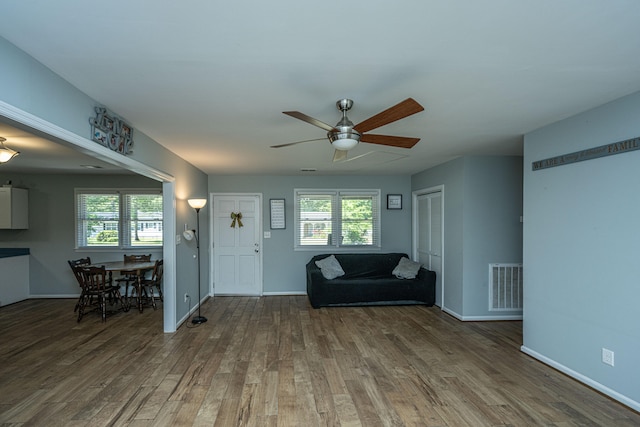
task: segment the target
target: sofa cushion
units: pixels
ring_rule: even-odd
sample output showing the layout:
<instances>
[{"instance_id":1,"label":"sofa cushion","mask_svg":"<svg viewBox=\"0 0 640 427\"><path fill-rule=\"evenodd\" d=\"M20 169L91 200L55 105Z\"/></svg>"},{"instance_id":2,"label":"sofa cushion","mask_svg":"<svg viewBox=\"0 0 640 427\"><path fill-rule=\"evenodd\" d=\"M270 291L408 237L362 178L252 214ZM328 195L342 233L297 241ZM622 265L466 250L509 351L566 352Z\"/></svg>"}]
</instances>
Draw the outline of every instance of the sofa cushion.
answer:
<instances>
[{"instance_id":1,"label":"sofa cushion","mask_svg":"<svg viewBox=\"0 0 640 427\"><path fill-rule=\"evenodd\" d=\"M323 259L315 261L316 264L321 270L323 277L329 280L334 279L338 277L343 276L345 273L340 264L334 255L331 255Z\"/></svg>"},{"instance_id":2,"label":"sofa cushion","mask_svg":"<svg viewBox=\"0 0 640 427\"><path fill-rule=\"evenodd\" d=\"M364 278L369 279L378 278L380 279L393 277L392 272L398 262L402 257L408 255L399 253L364 253L360 254L335 254L336 257L345 273L344 279L349 279Z\"/></svg>"},{"instance_id":3,"label":"sofa cushion","mask_svg":"<svg viewBox=\"0 0 640 427\"><path fill-rule=\"evenodd\" d=\"M393 270L392 274L398 278L403 279L414 279L416 276L421 266L421 264L411 260L406 257L402 257L399 262L397 266Z\"/></svg>"}]
</instances>

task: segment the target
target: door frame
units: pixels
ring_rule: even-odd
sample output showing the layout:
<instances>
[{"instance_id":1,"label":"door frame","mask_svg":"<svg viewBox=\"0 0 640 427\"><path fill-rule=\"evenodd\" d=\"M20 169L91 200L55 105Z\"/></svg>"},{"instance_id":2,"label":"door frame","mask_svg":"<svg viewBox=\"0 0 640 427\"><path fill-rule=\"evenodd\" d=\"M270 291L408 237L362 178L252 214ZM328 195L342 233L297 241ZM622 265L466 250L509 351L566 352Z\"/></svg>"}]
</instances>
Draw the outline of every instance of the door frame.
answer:
<instances>
[{"instance_id":1,"label":"door frame","mask_svg":"<svg viewBox=\"0 0 640 427\"><path fill-rule=\"evenodd\" d=\"M209 240L210 244L209 251L209 263L210 267L209 276L209 293L212 298L215 294L215 270L217 266L215 262L214 209L214 200L216 196L253 197L257 197L260 211L258 221L258 229L259 251L258 255L259 269L258 275L259 287L259 296L262 296L264 292L263 271L263 247L264 239L263 226L264 210L262 193L219 192L211 192L209 198Z\"/></svg>"},{"instance_id":2,"label":"door frame","mask_svg":"<svg viewBox=\"0 0 640 427\"><path fill-rule=\"evenodd\" d=\"M176 193L175 177L131 158L123 155L35 115L0 100L0 117L9 120L9 124L19 127L25 127L28 132L36 133L41 132L45 138L93 157L162 183L163 207L163 251L164 267L163 284L164 288L163 323L163 331L168 334L177 331L177 303L176 292L177 286L176 261L176 211L175 207Z\"/></svg>"},{"instance_id":3,"label":"door frame","mask_svg":"<svg viewBox=\"0 0 640 427\"><path fill-rule=\"evenodd\" d=\"M441 246L442 250L441 259L440 288L441 302L440 306L441 310L445 310L445 214L445 190L444 185L437 185L439 186L430 187L413 191L412 194L412 256L415 261L418 257L418 237L417 233L418 227L418 197L421 196L433 193L441 193L441 225L442 229L441 236Z\"/></svg>"}]
</instances>

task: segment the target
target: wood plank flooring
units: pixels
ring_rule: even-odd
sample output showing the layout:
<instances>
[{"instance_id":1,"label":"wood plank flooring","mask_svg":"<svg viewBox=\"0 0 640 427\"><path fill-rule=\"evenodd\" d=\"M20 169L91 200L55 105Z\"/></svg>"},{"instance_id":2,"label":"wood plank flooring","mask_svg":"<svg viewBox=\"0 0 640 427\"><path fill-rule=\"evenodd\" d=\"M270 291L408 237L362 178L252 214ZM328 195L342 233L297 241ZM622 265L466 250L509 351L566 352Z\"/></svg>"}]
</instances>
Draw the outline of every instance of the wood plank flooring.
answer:
<instances>
[{"instance_id":1,"label":"wood plank flooring","mask_svg":"<svg viewBox=\"0 0 640 427\"><path fill-rule=\"evenodd\" d=\"M198 326L185 324L174 334L162 334L162 310L114 314L103 324L97 314L90 313L78 324L73 311L75 300L31 300L0 308L0 426L36 425L51 426L475 426L640 426L639 414L521 353L521 322L462 323L432 307L402 306L311 309L305 296L258 297L218 297L203 304L202 312L210 321Z\"/></svg>"}]
</instances>

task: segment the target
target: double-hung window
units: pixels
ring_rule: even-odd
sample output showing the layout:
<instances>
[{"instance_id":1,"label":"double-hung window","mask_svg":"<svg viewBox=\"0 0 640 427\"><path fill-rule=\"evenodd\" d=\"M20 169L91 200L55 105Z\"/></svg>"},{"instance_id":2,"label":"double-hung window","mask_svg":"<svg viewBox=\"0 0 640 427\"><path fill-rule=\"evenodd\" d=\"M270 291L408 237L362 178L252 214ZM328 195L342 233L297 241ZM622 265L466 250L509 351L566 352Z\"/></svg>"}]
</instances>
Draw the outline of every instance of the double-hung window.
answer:
<instances>
[{"instance_id":1,"label":"double-hung window","mask_svg":"<svg viewBox=\"0 0 640 427\"><path fill-rule=\"evenodd\" d=\"M163 243L163 212L162 193L157 190L146 190L88 189L76 189L75 193L76 207L76 248L124 248L161 247Z\"/></svg>"},{"instance_id":2,"label":"double-hung window","mask_svg":"<svg viewBox=\"0 0 640 427\"><path fill-rule=\"evenodd\" d=\"M295 189L295 249L311 249L332 247L365 248L380 248L380 190L340 190L318 189Z\"/></svg>"}]
</instances>

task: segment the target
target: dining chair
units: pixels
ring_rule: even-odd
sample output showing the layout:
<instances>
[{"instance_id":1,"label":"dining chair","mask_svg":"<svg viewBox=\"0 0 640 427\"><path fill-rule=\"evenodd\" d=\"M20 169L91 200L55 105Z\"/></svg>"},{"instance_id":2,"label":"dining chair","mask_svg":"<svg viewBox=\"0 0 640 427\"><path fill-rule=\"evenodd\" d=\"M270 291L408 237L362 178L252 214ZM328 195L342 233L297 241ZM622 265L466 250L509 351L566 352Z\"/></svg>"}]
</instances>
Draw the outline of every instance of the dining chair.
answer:
<instances>
[{"instance_id":1,"label":"dining chair","mask_svg":"<svg viewBox=\"0 0 640 427\"><path fill-rule=\"evenodd\" d=\"M150 278L143 278L140 283L141 285L141 291L147 299L151 301L151 305L153 306L154 310L157 309L154 292L154 288L157 289L160 301L163 301L162 287L163 267L163 261L164 260L160 259L156 261Z\"/></svg>"},{"instance_id":2,"label":"dining chair","mask_svg":"<svg viewBox=\"0 0 640 427\"><path fill-rule=\"evenodd\" d=\"M106 322L107 306L107 301L112 305L119 303L120 307L123 311L128 311L128 306L122 297L119 289L119 285L114 285L110 280L104 266L99 267L91 266L78 266L83 285L82 297L79 304L77 321L80 322L87 308L94 306L101 312L102 321ZM92 301L95 296L95 302Z\"/></svg>"},{"instance_id":3,"label":"dining chair","mask_svg":"<svg viewBox=\"0 0 640 427\"><path fill-rule=\"evenodd\" d=\"M118 285L124 284L125 288L125 297L129 299L129 284L137 282L138 278L136 270L132 270L128 271L126 270L120 272L121 276L115 280ZM128 255L124 254L123 259L125 264L130 263L143 262L147 262L151 260L151 254L145 255L140 255L136 254Z\"/></svg>"},{"instance_id":4,"label":"dining chair","mask_svg":"<svg viewBox=\"0 0 640 427\"><path fill-rule=\"evenodd\" d=\"M78 267L91 265L91 260L90 256L85 258L82 258L74 260L69 260L67 261L81 289L80 297L79 298L74 309L74 313L78 310L80 302L83 297L83 280L80 271Z\"/></svg>"}]
</instances>

